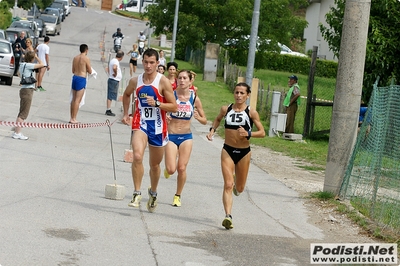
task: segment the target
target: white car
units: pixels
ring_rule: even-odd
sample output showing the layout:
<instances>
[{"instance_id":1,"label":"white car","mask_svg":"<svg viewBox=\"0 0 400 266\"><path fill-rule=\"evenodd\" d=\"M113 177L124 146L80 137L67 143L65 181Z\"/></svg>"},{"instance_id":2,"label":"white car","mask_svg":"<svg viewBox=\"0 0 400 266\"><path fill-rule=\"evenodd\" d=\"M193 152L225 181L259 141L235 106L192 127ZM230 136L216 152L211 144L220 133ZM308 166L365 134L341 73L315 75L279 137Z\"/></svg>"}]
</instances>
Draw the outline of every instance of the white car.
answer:
<instances>
[{"instance_id":1,"label":"white car","mask_svg":"<svg viewBox=\"0 0 400 266\"><path fill-rule=\"evenodd\" d=\"M307 55L297 52L292 51L290 48L285 45L278 42L278 45L280 49L280 54L284 54L288 55L304 57L308 57ZM239 41L238 39L229 39L225 41L224 45L227 46L236 46ZM248 36L244 36L242 40L248 42L249 42L250 36L251 35L246 35ZM257 47L262 43L258 37L257 43ZM266 43L269 44L271 40L265 40Z\"/></svg>"},{"instance_id":2,"label":"white car","mask_svg":"<svg viewBox=\"0 0 400 266\"><path fill-rule=\"evenodd\" d=\"M71 6L69 5L69 1L67 0L56 0L53 2L58 2L62 3L65 7L65 12L66 14L64 15L68 16L71 12Z\"/></svg>"},{"instance_id":3,"label":"white car","mask_svg":"<svg viewBox=\"0 0 400 266\"><path fill-rule=\"evenodd\" d=\"M0 39L0 79L4 81L5 81L6 85L11 86L12 84L14 72L15 62L15 60L11 43L9 41L2 39Z\"/></svg>"},{"instance_id":4,"label":"white car","mask_svg":"<svg viewBox=\"0 0 400 266\"><path fill-rule=\"evenodd\" d=\"M308 57L307 55L297 52L291 50L290 48L283 44L279 43L278 44L278 45L281 49L280 54L284 54L288 55L304 57Z\"/></svg>"}]
</instances>

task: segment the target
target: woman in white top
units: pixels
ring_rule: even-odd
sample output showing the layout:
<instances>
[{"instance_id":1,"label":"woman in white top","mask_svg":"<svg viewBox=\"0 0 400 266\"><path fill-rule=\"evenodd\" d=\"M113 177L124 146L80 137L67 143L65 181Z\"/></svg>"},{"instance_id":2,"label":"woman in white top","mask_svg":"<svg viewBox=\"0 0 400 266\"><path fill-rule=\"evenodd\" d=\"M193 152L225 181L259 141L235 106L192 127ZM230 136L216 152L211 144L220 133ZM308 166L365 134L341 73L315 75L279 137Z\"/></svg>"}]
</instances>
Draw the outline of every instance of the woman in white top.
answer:
<instances>
[{"instance_id":1,"label":"woman in white top","mask_svg":"<svg viewBox=\"0 0 400 266\"><path fill-rule=\"evenodd\" d=\"M166 60L164 56L164 52L163 50L159 50L159 65L167 66L166 65Z\"/></svg>"},{"instance_id":2,"label":"woman in white top","mask_svg":"<svg viewBox=\"0 0 400 266\"><path fill-rule=\"evenodd\" d=\"M25 121L28 116L30 109L35 88L35 83L30 84L21 84L21 88L19 93L20 97L20 106L19 113L16 120L17 123L21 123ZM20 64L19 70L21 77L28 77L33 76L34 69L38 69L44 67L41 60L39 59L34 51L27 51L25 55L25 62ZM29 139L21 133L21 127L16 126L12 138L17 139L24 140ZM32 63L36 58L37 64Z\"/></svg>"}]
</instances>

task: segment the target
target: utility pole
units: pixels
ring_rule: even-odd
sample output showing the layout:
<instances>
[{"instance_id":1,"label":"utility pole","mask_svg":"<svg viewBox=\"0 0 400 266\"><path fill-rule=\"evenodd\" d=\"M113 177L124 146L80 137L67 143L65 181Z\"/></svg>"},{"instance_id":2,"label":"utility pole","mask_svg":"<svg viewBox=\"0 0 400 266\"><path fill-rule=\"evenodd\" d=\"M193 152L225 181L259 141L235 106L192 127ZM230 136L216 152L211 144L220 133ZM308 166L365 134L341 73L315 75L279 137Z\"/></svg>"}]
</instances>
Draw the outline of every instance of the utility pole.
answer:
<instances>
[{"instance_id":1,"label":"utility pole","mask_svg":"<svg viewBox=\"0 0 400 266\"><path fill-rule=\"evenodd\" d=\"M368 29L370 13L371 0L347 0L345 6L338 67L335 96L334 100L328 153L323 190L338 194L340 189L352 150L356 139L357 125L360 107L364 70Z\"/></svg>"},{"instance_id":2,"label":"utility pole","mask_svg":"<svg viewBox=\"0 0 400 266\"><path fill-rule=\"evenodd\" d=\"M249 51L248 56L246 74L246 83L250 86L252 85L255 57L256 48L258 37L258 30L260 11L260 0L255 0L254 3L251 32L250 37ZM249 104L250 100L251 99L247 99L246 103Z\"/></svg>"},{"instance_id":3,"label":"utility pole","mask_svg":"<svg viewBox=\"0 0 400 266\"><path fill-rule=\"evenodd\" d=\"M173 29L172 44L171 55L170 60L171 62L174 61L175 53L176 35L177 31L178 18L179 10L179 0L176 0L175 12L174 19Z\"/></svg>"}]
</instances>

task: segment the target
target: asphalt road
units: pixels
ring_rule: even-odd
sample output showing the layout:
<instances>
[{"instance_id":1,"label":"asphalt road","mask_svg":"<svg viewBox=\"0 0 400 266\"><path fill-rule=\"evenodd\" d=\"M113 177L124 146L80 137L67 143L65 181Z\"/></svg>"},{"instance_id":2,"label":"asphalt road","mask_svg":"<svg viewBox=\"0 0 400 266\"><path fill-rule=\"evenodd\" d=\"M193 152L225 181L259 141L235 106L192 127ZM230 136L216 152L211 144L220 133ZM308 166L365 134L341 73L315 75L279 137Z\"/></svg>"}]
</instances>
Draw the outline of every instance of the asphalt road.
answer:
<instances>
[{"instance_id":1,"label":"asphalt road","mask_svg":"<svg viewBox=\"0 0 400 266\"><path fill-rule=\"evenodd\" d=\"M129 148L130 128L120 123L118 118L110 118L114 151L117 182L128 190L123 201L105 199L104 187L114 180L109 128L105 126L77 129L58 129L24 128L22 132L31 138L27 141L11 139L11 127L0 125L0 266L27 265L186 265L309 265L310 242L326 242L322 230L307 222L308 214L299 195L256 166L251 166L246 191L234 199L233 214L234 229L227 231L221 225L224 215L221 197L223 184L220 168L220 156L223 140L216 137L212 143L204 138L209 127L193 122L194 146L188 169L188 178L182 197L182 208L171 207L176 185L176 174L168 180L161 178L158 191L158 207L155 213L149 213L146 208L147 196L146 190L149 185L147 150L142 192L143 196L141 209L127 207L133 189L130 164L123 161L124 150ZM110 117L105 116L107 76L104 71L99 44L105 30L106 50L110 51L112 44L111 34L120 26L126 37L123 42L125 53L129 50L139 31L146 28L143 22L117 17L106 12L74 7L69 17L63 22L60 36L50 37L50 60L51 70L45 75L43 86L47 92L35 92L32 107L27 122L65 123L69 122L69 100L72 58L79 53L79 44L84 43L89 45L89 55L93 67L98 73L98 78L89 80L85 104L78 113L78 120L84 123L103 123ZM15 121L19 106L19 78L15 78L12 87L0 85L0 121ZM121 103L113 105L114 113L121 114ZM128 57L121 64L129 74ZM138 72L144 69L139 65Z\"/></svg>"}]
</instances>

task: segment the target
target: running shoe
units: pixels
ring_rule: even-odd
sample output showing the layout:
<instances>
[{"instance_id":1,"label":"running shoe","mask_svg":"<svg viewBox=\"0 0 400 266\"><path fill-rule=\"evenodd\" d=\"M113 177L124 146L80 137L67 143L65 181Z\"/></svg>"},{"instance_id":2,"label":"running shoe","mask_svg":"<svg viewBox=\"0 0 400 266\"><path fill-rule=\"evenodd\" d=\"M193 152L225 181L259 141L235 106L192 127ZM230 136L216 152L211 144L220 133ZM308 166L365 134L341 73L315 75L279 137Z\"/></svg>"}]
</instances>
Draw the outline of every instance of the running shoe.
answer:
<instances>
[{"instance_id":1,"label":"running shoe","mask_svg":"<svg viewBox=\"0 0 400 266\"><path fill-rule=\"evenodd\" d=\"M170 174L168 173L167 169L164 169L164 176L166 179L170 178Z\"/></svg>"},{"instance_id":2,"label":"running shoe","mask_svg":"<svg viewBox=\"0 0 400 266\"><path fill-rule=\"evenodd\" d=\"M12 135L13 140L14 139L26 140L30 139L28 137L23 135L22 133L18 133L18 134L14 132Z\"/></svg>"},{"instance_id":3,"label":"running shoe","mask_svg":"<svg viewBox=\"0 0 400 266\"><path fill-rule=\"evenodd\" d=\"M241 194L237 191L236 186L236 175L235 174L233 175L234 179L233 193L235 196L239 196Z\"/></svg>"},{"instance_id":4,"label":"running shoe","mask_svg":"<svg viewBox=\"0 0 400 266\"><path fill-rule=\"evenodd\" d=\"M173 201L172 206L179 207L181 207L181 200L180 196L175 195Z\"/></svg>"},{"instance_id":5,"label":"running shoe","mask_svg":"<svg viewBox=\"0 0 400 266\"><path fill-rule=\"evenodd\" d=\"M228 229L233 229L232 218L231 216L226 216L222 223L222 227L223 225L226 229L230 230Z\"/></svg>"},{"instance_id":6,"label":"running shoe","mask_svg":"<svg viewBox=\"0 0 400 266\"><path fill-rule=\"evenodd\" d=\"M42 86L38 86L37 89L37 90L42 91L46 91Z\"/></svg>"},{"instance_id":7,"label":"running shoe","mask_svg":"<svg viewBox=\"0 0 400 266\"><path fill-rule=\"evenodd\" d=\"M154 212L157 206L157 193L156 196L152 196L151 193L151 187L149 187L148 190L148 194L149 198L147 203L147 207L148 211L152 213L153 212Z\"/></svg>"},{"instance_id":8,"label":"running shoe","mask_svg":"<svg viewBox=\"0 0 400 266\"><path fill-rule=\"evenodd\" d=\"M135 193L134 193L132 197L132 199L128 205L130 207L138 207L140 206L140 202L142 198L141 194Z\"/></svg>"}]
</instances>

